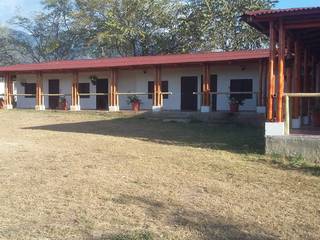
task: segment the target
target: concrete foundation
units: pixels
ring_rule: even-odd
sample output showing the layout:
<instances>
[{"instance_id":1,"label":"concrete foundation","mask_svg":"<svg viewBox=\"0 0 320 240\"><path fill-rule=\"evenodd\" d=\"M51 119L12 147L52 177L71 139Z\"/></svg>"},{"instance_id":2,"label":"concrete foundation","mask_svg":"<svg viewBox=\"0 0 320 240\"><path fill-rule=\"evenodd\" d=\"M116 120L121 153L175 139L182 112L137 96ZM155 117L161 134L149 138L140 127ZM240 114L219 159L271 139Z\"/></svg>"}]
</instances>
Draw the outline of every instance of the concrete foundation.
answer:
<instances>
[{"instance_id":1,"label":"concrete foundation","mask_svg":"<svg viewBox=\"0 0 320 240\"><path fill-rule=\"evenodd\" d=\"M162 106L152 106L152 112L161 112L162 110Z\"/></svg>"},{"instance_id":2,"label":"concrete foundation","mask_svg":"<svg viewBox=\"0 0 320 240\"><path fill-rule=\"evenodd\" d=\"M303 116L302 120L303 118L303 125L309 125L310 124L310 120L309 116Z\"/></svg>"},{"instance_id":3,"label":"concrete foundation","mask_svg":"<svg viewBox=\"0 0 320 240\"><path fill-rule=\"evenodd\" d=\"M265 148L266 154L275 154L283 156L291 157L295 157L302 156L306 161L314 163L320 163L320 136L300 135L302 136L292 135L287 136L266 136L266 141Z\"/></svg>"},{"instance_id":4,"label":"concrete foundation","mask_svg":"<svg viewBox=\"0 0 320 240\"><path fill-rule=\"evenodd\" d=\"M201 112L204 113L209 113L210 111L210 106L201 106Z\"/></svg>"},{"instance_id":5,"label":"concrete foundation","mask_svg":"<svg viewBox=\"0 0 320 240\"><path fill-rule=\"evenodd\" d=\"M301 127L301 118L299 117L300 118L292 119L292 128L295 129L300 129Z\"/></svg>"},{"instance_id":6,"label":"concrete foundation","mask_svg":"<svg viewBox=\"0 0 320 240\"><path fill-rule=\"evenodd\" d=\"M284 136L285 134L285 123L283 122L266 122L265 125L265 136Z\"/></svg>"},{"instance_id":7,"label":"concrete foundation","mask_svg":"<svg viewBox=\"0 0 320 240\"><path fill-rule=\"evenodd\" d=\"M8 110L12 110L13 109L13 105L6 105L5 104L4 109Z\"/></svg>"},{"instance_id":8,"label":"concrete foundation","mask_svg":"<svg viewBox=\"0 0 320 240\"><path fill-rule=\"evenodd\" d=\"M70 106L70 111L80 111L81 110L81 106L79 105L73 105L75 106Z\"/></svg>"},{"instance_id":9,"label":"concrete foundation","mask_svg":"<svg viewBox=\"0 0 320 240\"><path fill-rule=\"evenodd\" d=\"M119 112L120 110L119 106L109 106L109 112Z\"/></svg>"},{"instance_id":10,"label":"concrete foundation","mask_svg":"<svg viewBox=\"0 0 320 240\"><path fill-rule=\"evenodd\" d=\"M36 105L35 108L36 111L45 111L46 107L45 109L45 105Z\"/></svg>"}]
</instances>

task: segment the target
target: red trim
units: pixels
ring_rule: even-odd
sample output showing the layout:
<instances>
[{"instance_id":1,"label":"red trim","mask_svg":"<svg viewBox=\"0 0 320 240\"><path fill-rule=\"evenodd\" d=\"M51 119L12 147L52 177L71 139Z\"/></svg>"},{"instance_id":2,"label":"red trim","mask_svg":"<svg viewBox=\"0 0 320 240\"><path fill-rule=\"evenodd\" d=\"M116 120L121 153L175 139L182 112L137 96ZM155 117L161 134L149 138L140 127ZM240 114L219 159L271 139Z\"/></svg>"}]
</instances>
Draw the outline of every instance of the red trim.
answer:
<instances>
[{"instance_id":1,"label":"red trim","mask_svg":"<svg viewBox=\"0 0 320 240\"><path fill-rule=\"evenodd\" d=\"M236 60L252 60L268 58L268 49L264 50L251 50L245 51L223 52L215 52L205 53L189 54L167 55L153 56L131 57L101 59L85 60L60 61L32 64L25 64L2 67L0 67L0 73L13 72L24 72L47 71L83 70L114 68L119 68L143 66L163 65L178 64L208 63L215 62L220 62Z\"/></svg>"},{"instance_id":2,"label":"red trim","mask_svg":"<svg viewBox=\"0 0 320 240\"><path fill-rule=\"evenodd\" d=\"M246 16L251 17L257 17L261 16L265 17L270 16L274 17L283 16L294 16L299 15L320 13L320 7L308 7L304 8L294 8L282 9L262 10L246 12L245 15Z\"/></svg>"}]
</instances>

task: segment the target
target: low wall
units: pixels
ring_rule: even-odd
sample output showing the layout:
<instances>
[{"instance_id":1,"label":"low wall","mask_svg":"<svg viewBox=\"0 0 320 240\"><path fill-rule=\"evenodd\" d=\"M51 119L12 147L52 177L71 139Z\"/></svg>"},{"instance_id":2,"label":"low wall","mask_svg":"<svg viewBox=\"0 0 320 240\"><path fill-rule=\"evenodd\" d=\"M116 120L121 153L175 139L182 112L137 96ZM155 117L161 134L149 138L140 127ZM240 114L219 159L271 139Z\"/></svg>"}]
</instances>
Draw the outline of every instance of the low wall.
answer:
<instances>
[{"instance_id":1,"label":"low wall","mask_svg":"<svg viewBox=\"0 0 320 240\"><path fill-rule=\"evenodd\" d=\"M306 160L313 163L320 163L320 136L300 135L302 136L293 135L288 136L272 136L274 137L268 136L266 138L266 142L265 146L266 154L275 154L285 156L291 156L289 157L300 156Z\"/></svg>"}]
</instances>

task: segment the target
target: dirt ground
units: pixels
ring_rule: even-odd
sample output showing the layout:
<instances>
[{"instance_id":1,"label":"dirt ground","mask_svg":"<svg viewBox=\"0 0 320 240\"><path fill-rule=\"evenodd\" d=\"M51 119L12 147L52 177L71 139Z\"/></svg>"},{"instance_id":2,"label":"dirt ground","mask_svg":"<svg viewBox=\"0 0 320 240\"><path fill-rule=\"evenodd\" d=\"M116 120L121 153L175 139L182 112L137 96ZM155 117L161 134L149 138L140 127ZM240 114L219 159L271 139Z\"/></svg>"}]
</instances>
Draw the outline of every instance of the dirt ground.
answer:
<instances>
[{"instance_id":1,"label":"dirt ground","mask_svg":"<svg viewBox=\"0 0 320 240\"><path fill-rule=\"evenodd\" d=\"M127 240L182 239L207 240L214 239L320 239L320 178L311 168L295 169L280 164L274 159L261 155L263 148L263 134L260 130L242 126L226 125L213 125L201 123L166 123L118 114L75 113L20 111L0 111L0 239L44 239Z\"/></svg>"}]
</instances>

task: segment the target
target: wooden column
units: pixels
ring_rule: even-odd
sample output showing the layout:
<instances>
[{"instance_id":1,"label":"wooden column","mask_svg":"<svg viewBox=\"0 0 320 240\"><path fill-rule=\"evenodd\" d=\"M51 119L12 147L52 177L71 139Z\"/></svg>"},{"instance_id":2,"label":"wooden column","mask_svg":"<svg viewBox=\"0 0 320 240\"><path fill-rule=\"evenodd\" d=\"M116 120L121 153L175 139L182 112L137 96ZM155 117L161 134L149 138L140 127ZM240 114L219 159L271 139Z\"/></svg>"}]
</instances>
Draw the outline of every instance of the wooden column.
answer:
<instances>
[{"instance_id":1,"label":"wooden column","mask_svg":"<svg viewBox=\"0 0 320 240\"><path fill-rule=\"evenodd\" d=\"M36 104L35 109L38 110L45 110L44 102L43 97L43 75L40 71L39 73L37 73L36 90Z\"/></svg>"},{"instance_id":2,"label":"wooden column","mask_svg":"<svg viewBox=\"0 0 320 240\"><path fill-rule=\"evenodd\" d=\"M11 78L11 74L7 73L6 73L4 77L5 79L5 108L8 109L12 109L12 102L13 86Z\"/></svg>"},{"instance_id":3,"label":"wooden column","mask_svg":"<svg viewBox=\"0 0 320 240\"><path fill-rule=\"evenodd\" d=\"M207 63L206 63L203 68L203 80L202 85L203 93L202 102L202 106L209 107L210 105L210 65Z\"/></svg>"},{"instance_id":4,"label":"wooden column","mask_svg":"<svg viewBox=\"0 0 320 240\"><path fill-rule=\"evenodd\" d=\"M269 76L268 85L268 96L267 103L268 101L267 112L267 120L269 121L273 121L274 114L273 113L274 104L275 86L275 66L276 48L275 35L274 22L270 21L270 49L269 67L268 76Z\"/></svg>"},{"instance_id":5,"label":"wooden column","mask_svg":"<svg viewBox=\"0 0 320 240\"><path fill-rule=\"evenodd\" d=\"M155 70L155 74L154 89L153 106L156 107L162 107L163 103L163 95L161 93L161 67L159 66L157 66Z\"/></svg>"},{"instance_id":6,"label":"wooden column","mask_svg":"<svg viewBox=\"0 0 320 240\"><path fill-rule=\"evenodd\" d=\"M77 72L73 72L72 88L71 99L71 105L70 110L73 111L80 111L79 93L79 73Z\"/></svg>"},{"instance_id":7,"label":"wooden column","mask_svg":"<svg viewBox=\"0 0 320 240\"><path fill-rule=\"evenodd\" d=\"M295 41L294 48L295 48L294 71L294 92L296 93L300 93L301 91L301 56L300 43L297 41ZM294 105L293 108L293 118L297 119L298 118L300 117L300 102L299 98L293 98Z\"/></svg>"},{"instance_id":8,"label":"wooden column","mask_svg":"<svg viewBox=\"0 0 320 240\"><path fill-rule=\"evenodd\" d=\"M277 122L283 122L283 118L284 114L283 109L283 98L284 94L285 74L285 32L283 24L283 23L280 19L279 26L279 42L278 61L278 65L279 63L278 70L279 77L278 82L277 105Z\"/></svg>"},{"instance_id":9,"label":"wooden column","mask_svg":"<svg viewBox=\"0 0 320 240\"><path fill-rule=\"evenodd\" d=\"M111 72L110 90L109 93L109 111L116 112L114 111L119 111L118 93L118 70L116 69L112 69Z\"/></svg>"}]
</instances>

